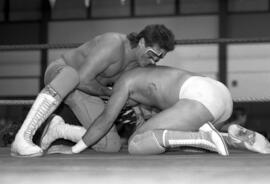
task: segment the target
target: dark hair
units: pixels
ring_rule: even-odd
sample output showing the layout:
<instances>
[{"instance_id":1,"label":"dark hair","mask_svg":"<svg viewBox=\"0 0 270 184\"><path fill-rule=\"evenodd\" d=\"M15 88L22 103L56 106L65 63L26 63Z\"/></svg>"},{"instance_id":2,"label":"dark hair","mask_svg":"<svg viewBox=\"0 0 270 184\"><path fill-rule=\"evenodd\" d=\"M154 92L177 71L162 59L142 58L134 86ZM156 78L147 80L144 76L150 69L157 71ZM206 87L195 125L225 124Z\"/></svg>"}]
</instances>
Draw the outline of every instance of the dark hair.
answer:
<instances>
[{"instance_id":1,"label":"dark hair","mask_svg":"<svg viewBox=\"0 0 270 184\"><path fill-rule=\"evenodd\" d=\"M175 39L174 35L171 30L170 30L163 25L158 24L154 24L152 25L148 25L139 33L134 33L134 32L127 35L127 37L129 40L132 48L137 47L138 43L141 38L144 38L146 46L152 46L155 44L159 45L160 47L161 48L167 50L165 51L170 51L174 49L175 43Z\"/></svg>"}]
</instances>

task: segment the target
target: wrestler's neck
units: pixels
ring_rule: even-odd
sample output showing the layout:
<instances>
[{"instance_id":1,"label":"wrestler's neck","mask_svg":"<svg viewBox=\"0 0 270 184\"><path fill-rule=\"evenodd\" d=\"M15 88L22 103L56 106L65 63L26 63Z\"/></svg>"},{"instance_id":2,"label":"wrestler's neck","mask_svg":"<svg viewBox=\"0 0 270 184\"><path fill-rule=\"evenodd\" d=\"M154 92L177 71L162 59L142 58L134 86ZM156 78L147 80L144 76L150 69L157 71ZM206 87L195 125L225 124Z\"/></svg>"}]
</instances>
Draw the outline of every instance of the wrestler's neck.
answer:
<instances>
[{"instance_id":1,"label":"wrestler's neck","mask_svg":"<svg viewBox=\"0 0 270 184\"><path fill-rule=\"evenodd\" d=\"M126 40L125 45L125 60L124 60L126 67L125 67L126 69L124 70L129 70L135 68L139 66L138 64L137 53L136 55L137 51L137 47L133 48L132 49L129 41L130 40Z\"/></svg>"}]
</instances>

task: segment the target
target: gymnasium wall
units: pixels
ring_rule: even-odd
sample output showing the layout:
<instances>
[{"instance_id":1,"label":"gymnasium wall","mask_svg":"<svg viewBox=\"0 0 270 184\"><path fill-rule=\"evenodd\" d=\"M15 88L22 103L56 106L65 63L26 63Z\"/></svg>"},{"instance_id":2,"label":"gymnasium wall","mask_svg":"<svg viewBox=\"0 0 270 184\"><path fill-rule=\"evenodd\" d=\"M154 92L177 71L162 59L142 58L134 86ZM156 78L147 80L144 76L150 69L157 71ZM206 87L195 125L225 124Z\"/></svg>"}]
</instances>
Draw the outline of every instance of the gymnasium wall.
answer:
<instances>
[{"instance_id":1,"label":"gymnasium wall","mask_svg":"<svg viewBox=\"0 0 270 184\"><path fill-rule=\"evenodd\" d=\"M159 23L164 24L174 32L178 40L182 39L219 38L219 29L218 0L179 0L178 8L174 6L174 0L135 0L134 13L129 9L131 0L126 0L124 4L119 4L120 0L93 0L90 19L83 0L57 0L48 23L48 43L82 43L101 33L112 31L124 33L139 31L147 24ZM227 50L228 70L227 75L228 79L227 83L234 99L254 97L267 97L270 93L270 66L269 62L270 50L270 43L260 44L228 44ZM34 96L39 92L41 71L41 51L36 50L28 51L0 51L0 93L0 97ZM3 0L0 0L0 44L37 44L41 42L41 35L44 29L41 25L41 9L37 3L42 0L26 0L22 3L15 0L10 0L10 10L9 21L5 20ZM228 38L245 38L270 37L270 23L269 0L228 0L227 25L226 31ZM208 45L179 45L160 62L161 65L168 65L182 68L196 72L218 79L218 45L213 43ZM258 109L256 102L252 104L244 104L251 112L266 118L265 123L268 119L265 104ZM68 49L48 49L48 63L59 57L64 52ZM103 4L110 2L109 7ZM31 6L25 6L26 1ZM175 15L176 8L179 13Z\"/></svg>"}]
</instances>

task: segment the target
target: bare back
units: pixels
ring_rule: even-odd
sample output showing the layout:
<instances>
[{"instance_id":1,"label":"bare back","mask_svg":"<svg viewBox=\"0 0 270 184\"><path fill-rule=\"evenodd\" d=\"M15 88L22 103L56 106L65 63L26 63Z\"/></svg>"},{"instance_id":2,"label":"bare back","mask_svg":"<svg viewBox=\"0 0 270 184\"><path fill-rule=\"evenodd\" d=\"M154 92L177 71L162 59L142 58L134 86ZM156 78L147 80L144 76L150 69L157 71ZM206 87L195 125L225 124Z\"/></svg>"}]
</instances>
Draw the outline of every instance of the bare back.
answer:
<instances>
[{"instance_id":1,"label":"bare back","mask_svg":"<svg viewBox=\"0 0 270 184\"><path fill-rule=\"evenodd\" d=\"M169 108L179 101L179 92L182 85L188 78L196 74L182 70L174 68L162 66L158 66L156 67L152 67L138 68L133 70L126 75L125 76L125 80L129 80L129 98L140 103L148 106L152 106L160 109L160 110Z\"/></svg>"}]
</instances>

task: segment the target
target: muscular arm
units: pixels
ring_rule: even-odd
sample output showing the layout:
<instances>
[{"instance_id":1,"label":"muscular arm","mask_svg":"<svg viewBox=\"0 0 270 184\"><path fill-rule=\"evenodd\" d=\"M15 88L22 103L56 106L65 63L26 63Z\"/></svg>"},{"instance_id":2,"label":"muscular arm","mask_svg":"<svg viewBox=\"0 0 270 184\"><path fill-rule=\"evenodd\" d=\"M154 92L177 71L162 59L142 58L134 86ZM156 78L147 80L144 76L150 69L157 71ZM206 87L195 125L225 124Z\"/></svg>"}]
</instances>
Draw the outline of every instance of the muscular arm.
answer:
<instances>
[{"instance_id":1,"label":"muscular arm","mask_svg":"<svg viewBox=\"0 0 270 184\"><path fill-rule=\"evenodd\" d=\"M98 96L111 96L112 92L112 90L106 86L104 86L97 81L95 80L91 80L91 82L86 84L81 84L78 88L79 90L91 95Z\"/></svg>"},{"instance_id":2,"label":"muscular arm","mask_svg":"<svg viewBox=\"0 0 270 184\"><path fill-rule=\"evenodd\" d=\"M72 147L72 152L74 153L78 153L82 151L88 147L93 145L101 139L109 131L120 112L121 110L124 106L128 98L129 94L129 90L127 85L121 86L121 89L116 83L116 85L113 90L113 93L104 110L102 113L94 122L88 129L84 136L83 137L77 144Z\"/></svg>"}]
</instances>

